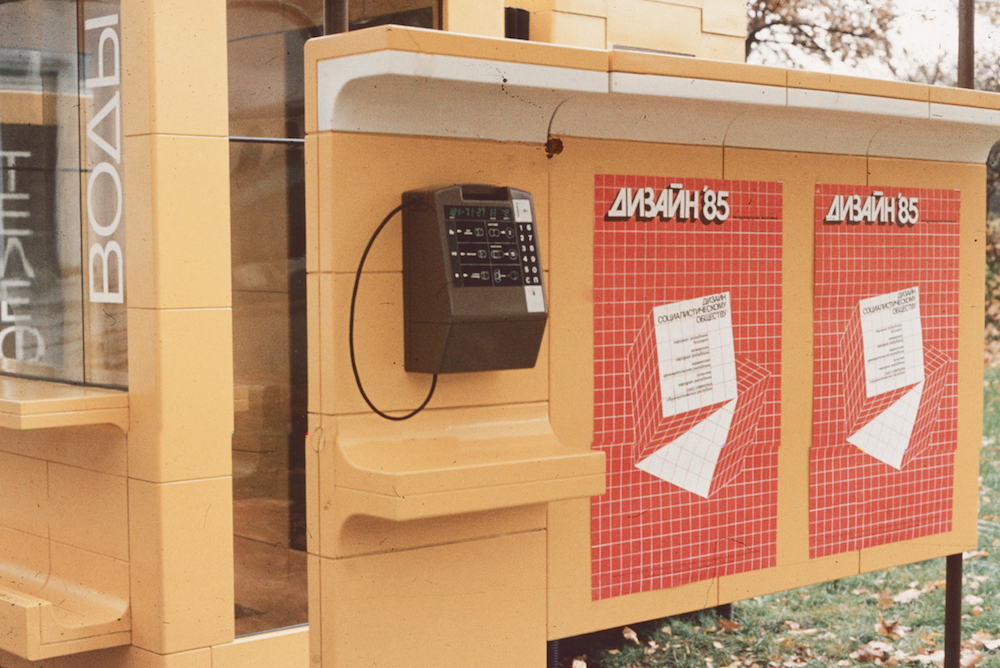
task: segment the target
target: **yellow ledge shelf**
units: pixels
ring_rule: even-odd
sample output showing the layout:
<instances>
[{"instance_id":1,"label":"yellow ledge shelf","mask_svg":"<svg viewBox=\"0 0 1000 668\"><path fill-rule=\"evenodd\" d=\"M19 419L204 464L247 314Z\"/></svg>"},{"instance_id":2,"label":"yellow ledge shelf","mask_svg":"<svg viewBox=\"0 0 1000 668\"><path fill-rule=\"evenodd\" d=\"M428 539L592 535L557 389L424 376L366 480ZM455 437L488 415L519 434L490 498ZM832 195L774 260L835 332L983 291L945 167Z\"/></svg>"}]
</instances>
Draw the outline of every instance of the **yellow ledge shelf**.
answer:
<instances>
[{"instance_id":1,"label":"yellow ledge shelf","mask_svg":"<svg viewBox=\"0 0 1000 668\"><path fill-rule=\"evenodd\" d=\"M2 378L0 382L0 428L15 429L19 430L75 426L95 424L112 424L127 432L129 417L129 403L127 391L69 385L50 381L15 378Z\"/></svg>"},{"instance_id":2,"label":"yellow ledge shelf","mask_svg":"<svg viewBox=\"0 0 1000 668\"><path fill-rule=\"evenodd\" d=\"M0 588L0 630L0 649L30 661L34 661L131 643L131 625L127 602L98 593L81 591L80 587L53 577L35 595L11 589ZM0 570L0 581L13 582L23 579Z\"/></svg>"},{"instance_id":3,"label":"yellow ledge shelf","mask_svg":"<svg viewBox=\"0 0 1000 668\"><path fill-rule=\"evenodd\" d=\"M589 449L590 443L576 449L559 441L548 423L546 403L492 407L429 410L414 417L403 431L374 415L346 416L337 419L335 478L339 502L348 514L365 515L400 521L513 507L603 494L605 487L605 453Z\"/></svg>"}]
</instances>

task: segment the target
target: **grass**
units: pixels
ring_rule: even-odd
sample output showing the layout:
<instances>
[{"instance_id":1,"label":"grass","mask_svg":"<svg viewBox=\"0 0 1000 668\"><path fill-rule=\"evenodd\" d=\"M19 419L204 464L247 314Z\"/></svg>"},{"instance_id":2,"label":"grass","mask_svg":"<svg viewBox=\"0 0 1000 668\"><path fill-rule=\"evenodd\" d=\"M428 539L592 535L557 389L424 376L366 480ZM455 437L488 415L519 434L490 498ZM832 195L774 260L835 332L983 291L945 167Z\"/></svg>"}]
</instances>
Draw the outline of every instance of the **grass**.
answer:
<instances>
[{"instance_id":1,"label":"grass","mask_svg":"<svg viewBox=\"0 0 1000 668\"><path fill-rule=\"evenodd\" d=\"M560 641L560 663L563 668L632 668L659 667L688 668L825 668L833 666L912 665L939 665L943 647L945 562L942 558L865 574L733 603L731 620L722 619L711 610L631 625L634 641L626 638L622 628ZM987 369L984 374L983 444L980 463L979 547L965 561L963 572L963 666L1000 668L1000 647L994 648L989 636L997 636L1000 646L1000 369ZM898 598L907 591L912 600Z\"/></svg>"}]
</instances>

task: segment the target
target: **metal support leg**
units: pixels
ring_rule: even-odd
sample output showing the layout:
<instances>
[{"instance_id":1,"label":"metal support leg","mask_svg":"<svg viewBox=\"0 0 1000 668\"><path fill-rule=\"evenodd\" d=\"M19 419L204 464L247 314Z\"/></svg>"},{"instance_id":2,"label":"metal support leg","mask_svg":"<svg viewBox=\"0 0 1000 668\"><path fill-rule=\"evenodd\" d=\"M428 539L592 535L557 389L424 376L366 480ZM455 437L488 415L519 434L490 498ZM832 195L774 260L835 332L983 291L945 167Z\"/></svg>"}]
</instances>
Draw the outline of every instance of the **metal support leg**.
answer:
<instances>
[{"instance_id":1,"label":"metal support leg","mask_svg":"<svg viewBox=\"0 0 1000 668\"><path fill-rule=\"evenodd\" d=\"M944 644L944 657L943 668L960 668L961 641L962 575L963 555L960 553L947 556L945 615Z\"/></svg>"}]
</instances>

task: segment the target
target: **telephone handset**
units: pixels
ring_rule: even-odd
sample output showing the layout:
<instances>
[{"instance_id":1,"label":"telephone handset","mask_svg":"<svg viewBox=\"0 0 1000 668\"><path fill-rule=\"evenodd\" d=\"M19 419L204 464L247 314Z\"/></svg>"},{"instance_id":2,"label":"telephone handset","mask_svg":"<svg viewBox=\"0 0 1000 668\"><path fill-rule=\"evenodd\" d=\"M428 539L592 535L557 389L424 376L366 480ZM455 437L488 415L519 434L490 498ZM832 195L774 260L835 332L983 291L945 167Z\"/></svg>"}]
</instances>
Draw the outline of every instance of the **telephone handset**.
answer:
<instances>
[{"instance_id":1,"label":"telephone handset","mask_svg":"<svg viewBox=\"0 0 1000 668\"><path fill-rule=\"evenodd\" d=\"M445 373L534 367L547 320L547 308L532 197L530 193L512 188L472 184L462 184L437 190L413 191L403 194L403 247L405 369L412 372Z\"/></svg>"}]
</instances>

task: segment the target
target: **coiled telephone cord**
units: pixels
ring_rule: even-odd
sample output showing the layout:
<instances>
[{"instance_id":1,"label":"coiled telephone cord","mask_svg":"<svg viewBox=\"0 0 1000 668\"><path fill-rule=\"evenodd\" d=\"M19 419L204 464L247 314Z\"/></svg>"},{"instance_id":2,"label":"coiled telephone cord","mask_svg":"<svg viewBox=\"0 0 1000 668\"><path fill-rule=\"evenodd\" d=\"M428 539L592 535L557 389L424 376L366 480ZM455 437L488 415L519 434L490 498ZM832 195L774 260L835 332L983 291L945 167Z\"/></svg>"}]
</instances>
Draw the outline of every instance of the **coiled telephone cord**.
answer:
<instances>
[{"instance_id":1,"label":"coiled telephone cord","mask_svg":"<svg viewBox=\"0 0 1000 668\"><path fill-rule=\"evenodd\" d=\"M434 374L429 392L421 405L409 413L401 416L389 415L376 407L365 392L357 367L354 342L354 327L356 300L363 267L369 252L378 236L393 216L401 211L407 206L416 202L416 200L408 200L396 207L384 218L371 237L360 260L355 279L350 304L349 340L350 358L352 369L357 386L362 397L371 410L381 417L393 421L402 421L413 417L425 408L431 399L436 388L438 374Z\"/></svg>"}]
</instances>

